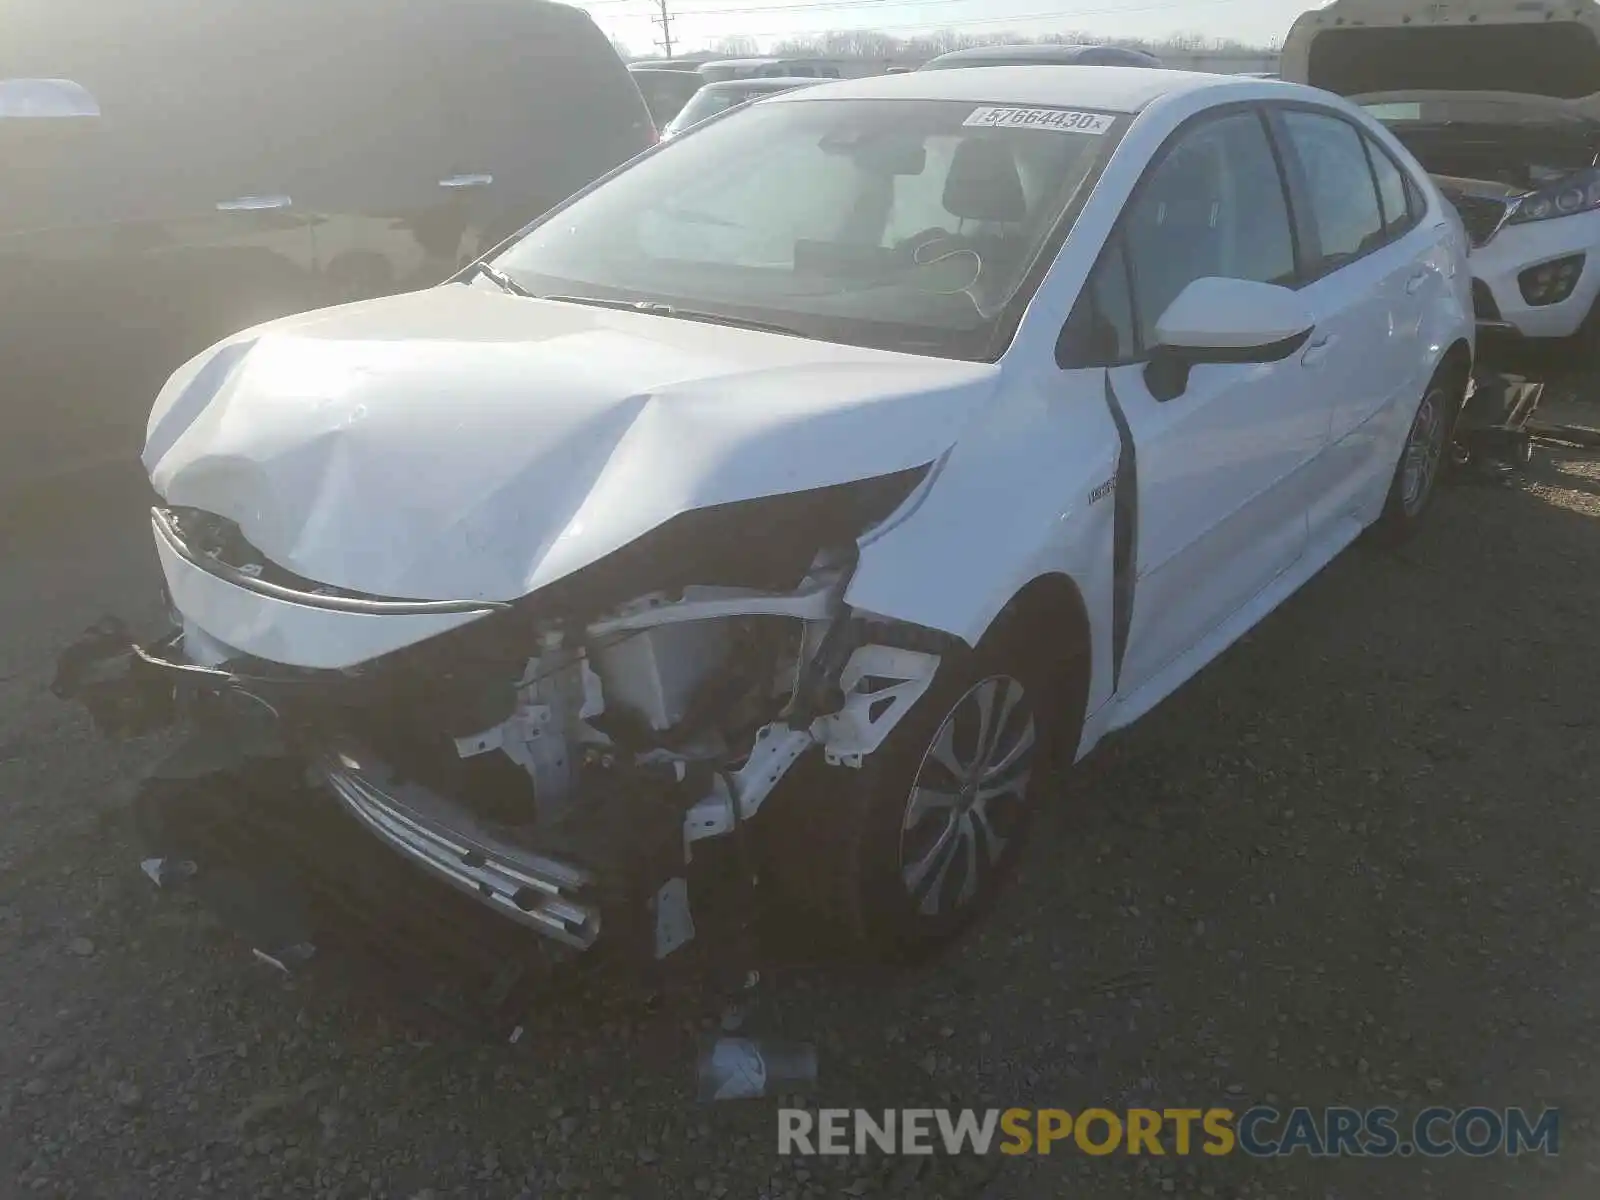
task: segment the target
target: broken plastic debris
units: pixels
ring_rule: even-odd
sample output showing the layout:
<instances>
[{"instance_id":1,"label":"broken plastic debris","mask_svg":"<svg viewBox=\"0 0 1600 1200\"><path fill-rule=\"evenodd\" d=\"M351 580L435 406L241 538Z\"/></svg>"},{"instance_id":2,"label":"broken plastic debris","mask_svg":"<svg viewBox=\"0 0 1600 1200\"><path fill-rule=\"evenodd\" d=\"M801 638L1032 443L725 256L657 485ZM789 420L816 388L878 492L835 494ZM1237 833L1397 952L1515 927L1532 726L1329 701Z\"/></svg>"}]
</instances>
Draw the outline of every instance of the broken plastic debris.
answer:
<instances>
[{"instance_id":1,"label":"broken plastic debris","mask_svg":"<svg viewBox=\"0 0 1600 1200\"><path fill-rule=\"evenodd\" d=\"M703 1102L760 1098L771 1091L794 1092L810 1088L817 1079L817 1057L815 1047L809 1044L776 1042L752 1038L724 1037L715 1039L702 1050L698 1067L699 1097Z\"/></svg>"},{"instance_id":2,"label":"broken plastic debris","mask_svg":"<svg viewBox=\"0 0 1600 1200\"><path fill-rule=\"evenodd\" d=\"M196 864L189 860L174 860L162 857L153 857L141 861L140 869L156 886L161 887L170 882L193 877L198 869Z\"/></svg>"},{"instance_id":3,"label":"broken plastic debris","mask_svg":"<svg viewBox=\"0 0 1600 1200\"><path fill-rule=\"evenodd\" d=\"M253 955L259 960L275 968L286 975L290 974L293 967L310 960L315 955L315 946L308 942L294 944L275 951L270 954L258 948L252 948Z\"/></svg>"}]
</instances>

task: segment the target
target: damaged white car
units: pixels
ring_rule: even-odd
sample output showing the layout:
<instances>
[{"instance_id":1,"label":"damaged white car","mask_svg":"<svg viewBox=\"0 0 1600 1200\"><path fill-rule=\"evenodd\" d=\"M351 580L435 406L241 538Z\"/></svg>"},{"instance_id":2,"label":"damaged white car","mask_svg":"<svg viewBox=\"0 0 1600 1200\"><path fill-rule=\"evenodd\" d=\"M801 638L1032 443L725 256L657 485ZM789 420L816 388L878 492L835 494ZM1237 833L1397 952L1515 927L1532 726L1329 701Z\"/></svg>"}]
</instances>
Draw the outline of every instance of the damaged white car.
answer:
<instances>
[{"instance_id":1,"label":"damaged white car","mask_svg":"<svg viewBox=\"0 0 1600 1200\"><path fill-rule=\"evenodd\" d=\"M881 954L936 947L983 906L1022 846L1052 746L1067 764L1156 705L1374 524L1403 537L1425 514L1471 365L1473 327L1460 226L1398 142L1350 105L1291 85L1127 68L1025 67L909 73L792 92L707 124L600 181L446 286L284 319L243 332L179 368L154 405L145 452L173 630L131 648L108 626L64 656L56 690L83 699L107 728L140 729L177 714L194 732L169 780L275 761L309 777L321 812L512 921L580 951L618 941L660 958L711 927L699 871L732 846L742 884L768 888ZM146 864L156 878L207 871L167 821ZM1297 165L1307 155L1384 163L1384 187Z\"/></svg>"}]
</instances>

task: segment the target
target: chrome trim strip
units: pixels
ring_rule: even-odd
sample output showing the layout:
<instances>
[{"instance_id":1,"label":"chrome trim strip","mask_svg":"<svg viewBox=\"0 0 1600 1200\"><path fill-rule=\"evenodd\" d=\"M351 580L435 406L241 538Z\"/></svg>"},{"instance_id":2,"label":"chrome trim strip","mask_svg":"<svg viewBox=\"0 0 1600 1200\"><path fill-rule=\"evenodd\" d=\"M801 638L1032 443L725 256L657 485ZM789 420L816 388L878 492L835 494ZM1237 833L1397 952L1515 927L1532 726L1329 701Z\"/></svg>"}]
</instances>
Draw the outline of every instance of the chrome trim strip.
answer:
<instances>
[{"instance_id":1,"label":"chrome trim strip","mask_svg":"<svg viewBox=\"0 0 1600 1200\"><path fill-rule=\"evenodd\" d=\"M196 554L182 540L166 512L160 506L151 509L154 529L173 552L191 565L236 586L262 595L316 609L371 615L434 615L468 613L485 613L511 608L510 603L495 601L370 600L356 597L331 596L305 592L260 580L207 555Z\"/></svg>"},{"instance_id":2,"label":"chrome trim strip","mask_svg":"<svg viewBox=\"0 0 1600 1200\"><path fill-rule=\"evenodd\" d=\"M464 832L443 828L414 810L360 770L344 765L341 754L316 758L314 768L344 806L372 832L398 853L504 916L564 944L582 950L591 947L600 934L601 916L595 907L573 898L572 894L590 882L587 874L575 867ZM403 788L412 799L447 808L449 803L411 783Z\"/></svg>"}]
</instances>

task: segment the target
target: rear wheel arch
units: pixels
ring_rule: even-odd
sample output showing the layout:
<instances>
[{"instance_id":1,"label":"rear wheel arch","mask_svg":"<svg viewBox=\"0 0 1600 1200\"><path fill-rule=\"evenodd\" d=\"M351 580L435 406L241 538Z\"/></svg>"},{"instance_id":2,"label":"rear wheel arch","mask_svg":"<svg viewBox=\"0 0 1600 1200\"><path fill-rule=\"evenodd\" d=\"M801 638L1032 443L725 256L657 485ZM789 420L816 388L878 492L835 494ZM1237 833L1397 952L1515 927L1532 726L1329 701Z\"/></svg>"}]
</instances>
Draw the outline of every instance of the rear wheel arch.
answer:
<instances>
[{"instance_id":1,"label":"rear wheel arch","mask_svg":"<svg viewBox=\"0 0 1600 1200\"><path fill-rule=\"evenodd\" d=\"M1471 373L1473 364L1472 350L1465 339L1458 339L1449 347L1441 358L1434 374L1436 380L1447 381L1452 385L1464 390Z\"/></svg>"},{"instance_id":2,"label":"rear wheel arch","mask_svg":"<svg viewBox=\"0 0 1600 1200\"><path fill-rule=\"evenodd\" d=\"M1447 440L1455 437L1457 421L1466 405L1469 383L1472 377L1474 366L1473 351L1465 339L1458 339L1449 346L1441 357L1424 392L1424 396L1435 388L1442 386L1454 400L1449 416L1450 425L1446 433ZM1419 395L1418 401L1419 407L1423 398Z\"/></svg>"}]
</instances>

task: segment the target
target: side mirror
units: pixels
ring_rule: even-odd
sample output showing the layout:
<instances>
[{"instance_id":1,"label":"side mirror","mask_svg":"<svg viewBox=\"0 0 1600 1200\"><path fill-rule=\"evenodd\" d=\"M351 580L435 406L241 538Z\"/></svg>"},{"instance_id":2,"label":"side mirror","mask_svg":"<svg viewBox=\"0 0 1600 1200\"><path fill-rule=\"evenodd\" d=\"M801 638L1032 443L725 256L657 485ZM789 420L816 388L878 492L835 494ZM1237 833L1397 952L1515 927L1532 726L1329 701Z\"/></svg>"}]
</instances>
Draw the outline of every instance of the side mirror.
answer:
<instances>
[{"instance_id":1,"label":"side mirror","mask_svg":"<svg viewBox=\"0 0 1600 1200\"><path fill-rule=\"evenodd\" d=\"M1275 362L1291 356L1306 342L1315 324L1314 315L1298 293L1285 287L1245 280L1205 277L1193 281L1174 299L1156 323L1156 340L1146 372L1146 383L1157 400L1173 399L1187 388L1190 369L1197 364Z\"/></svg>"}]
</instances>

